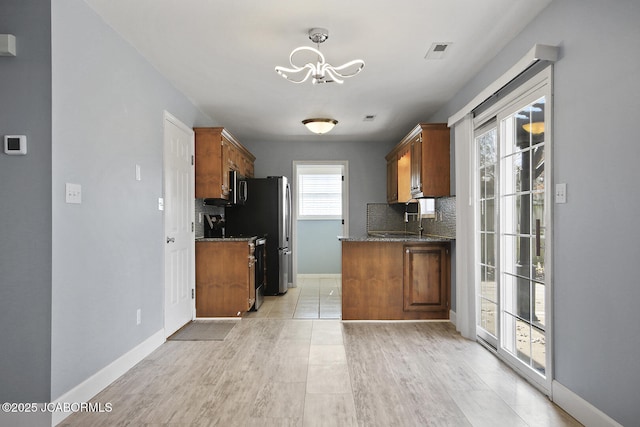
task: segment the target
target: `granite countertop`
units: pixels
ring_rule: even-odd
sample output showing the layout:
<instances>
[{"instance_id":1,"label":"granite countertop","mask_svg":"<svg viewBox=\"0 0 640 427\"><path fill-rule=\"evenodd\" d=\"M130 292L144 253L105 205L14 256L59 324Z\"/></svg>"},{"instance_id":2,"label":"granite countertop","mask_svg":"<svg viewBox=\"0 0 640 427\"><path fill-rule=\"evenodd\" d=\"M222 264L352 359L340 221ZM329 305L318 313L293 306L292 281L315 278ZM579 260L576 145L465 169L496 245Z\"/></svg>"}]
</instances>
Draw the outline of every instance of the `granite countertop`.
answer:
<instances>
[{"instance_id":1,"label":"granite countertop","mask_svg":"<svg viewBox=\"0 0 640 427\"><path fill-rule=\"evenodd\" d=\"M340 236L338 237L340 241L362 242L370 241L381 242L396 242L400 241L405 242L445 242L455 240L455 238L425 234L421 236L414 233L409 233L394 231L371 231L366 235L362 236L346 237Z\"/></svg>"},{"instance_id":2,"label":"granite countertop","mask_svg":"<svg viewBox=\"0 0 640 427\"><path fill-rule=\"evenodd\" d=\"M242 237L218 237L212 238L196 237L195 240L197 242L225 242L223 241L230 242L249 242L257 240L257 236L244 236Z\"/></svg>"}]
</instances>

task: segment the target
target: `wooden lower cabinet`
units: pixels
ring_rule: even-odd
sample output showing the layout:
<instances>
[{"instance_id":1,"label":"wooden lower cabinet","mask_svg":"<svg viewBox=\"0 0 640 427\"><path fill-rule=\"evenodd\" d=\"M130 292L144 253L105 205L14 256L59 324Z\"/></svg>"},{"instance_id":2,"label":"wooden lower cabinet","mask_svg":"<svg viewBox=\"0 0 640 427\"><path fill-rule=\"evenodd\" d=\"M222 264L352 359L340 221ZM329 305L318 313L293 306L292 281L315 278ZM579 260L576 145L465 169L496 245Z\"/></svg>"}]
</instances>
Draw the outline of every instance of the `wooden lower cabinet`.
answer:
<instances>
[{"instance_id":1,"label":"wooden lower cabinet","mask_svg":"<svg viewBox=\"0 0 640 427\"><path fill-rule=\"evenodd\" d=\"M251 309L255 302L255 272L254 243L245 241L205 241L196 243L196 317L236 317Z\"/></svg>"},{"instance_id":2,"label":"wooden lower cabinet","mask_svg":"<svg viewBox=\"0 0 640 427\"><path fill-rule=\"evenodd\" d=\"M427 244L429 245L405 245L404 250L403 299L403 306L405 311L449 312L449 249L443 245Z\"/></svg>"},{"instance_id":3,"label":"wooden lower cabinet","mask_svg":"<svg viewBox=\"0 0 640 427\"><path fill-rule=\"evenodd\" d=\"M397 241L342 241L342 320L398 320L449 319L450 279L450 242L440 242L418 243Z\"/></svg>"}]
</instances>

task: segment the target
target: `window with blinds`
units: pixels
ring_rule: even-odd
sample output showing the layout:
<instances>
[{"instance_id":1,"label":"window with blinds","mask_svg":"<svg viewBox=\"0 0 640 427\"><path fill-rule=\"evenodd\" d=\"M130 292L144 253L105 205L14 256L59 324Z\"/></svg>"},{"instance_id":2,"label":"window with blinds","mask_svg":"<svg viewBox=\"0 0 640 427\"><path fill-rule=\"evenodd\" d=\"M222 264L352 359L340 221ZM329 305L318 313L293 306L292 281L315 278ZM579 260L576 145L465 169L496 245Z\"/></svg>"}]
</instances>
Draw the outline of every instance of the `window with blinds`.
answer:
<instances>
[{"instance_id":1,"label":"window with blinds","mask_svg":"<svg viewBox=\"0 0 640 427\"><path fill-rule=\"evenodd\" d=\"M298 180L297 184L298 192L298 219L342 219L342 192L343 174L341 166L331 165L311 165L309 166L300 166L298 170Z\"/></svg>"}]
</instances>

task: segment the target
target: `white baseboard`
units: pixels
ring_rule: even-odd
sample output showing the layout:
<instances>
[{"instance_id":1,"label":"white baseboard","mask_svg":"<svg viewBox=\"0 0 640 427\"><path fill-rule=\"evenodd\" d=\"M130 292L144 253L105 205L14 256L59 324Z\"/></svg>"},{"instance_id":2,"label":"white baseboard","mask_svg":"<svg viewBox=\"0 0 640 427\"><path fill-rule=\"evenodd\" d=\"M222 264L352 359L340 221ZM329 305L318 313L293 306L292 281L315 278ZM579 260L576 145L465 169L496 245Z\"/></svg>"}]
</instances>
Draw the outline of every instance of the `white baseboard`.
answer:
<instances>
[{"instance_id":1,"label":"white baseboard","mask_svg":"<svg viewBox=\"0 0 640 427\"><path fill-rule=\"evenodd\" d=\"M590 427L624 427L618 423L603 412L557 381L555 379L552 383L552 391L553 401L564 410L585 426Z\"/></svg>"},{"instance_id":2,"label":"white baseboard","mask_svg":"<svg viewBox=\"0 0 640 427\"><path fill-rule=\"evenodd\" d=\"M342 320L341 323L442 323L449 322L449 319L396 319L398 320L392 319L375 319L373 320ZM334 319L326 319L329 320L336 320Z\"/></svg>"},{"instance_id":3,"label":"white baseboard","mask_svg":"<svg viewBox=\"0 0 640 427\"><path fill-rule=\"evenodd\" d=\"M449 319L451 323L455 326L457 325L457 321L456 312L452 310L450 310L450 314L449 312L450 317Z\"/></svg>"},{"instance_id":4,"label":"white baseboard","mask_svg":"<svg viewBox=\"0 0 640 427\"><path fill-rule=\"evenodd\" d=\"M147 356L165 342L164 329L161 329L150 337L84 381L58 398L52 401L52 403L62 403L87 402L97 394L122 375ZM72 414L69 412L52 412L51 426L55 426L64 420L68 416Z\"/></svg>"},{"instance_id":5,"label":"white baseboard","mask_svg":"<svg viewBox=\"0 0 640 427\"><path fill-rule=\"evenodd\" d=\"M338 273L339 274L298 274L298 279L341 279L342 274Z\"/></svg>"}]
</instances>

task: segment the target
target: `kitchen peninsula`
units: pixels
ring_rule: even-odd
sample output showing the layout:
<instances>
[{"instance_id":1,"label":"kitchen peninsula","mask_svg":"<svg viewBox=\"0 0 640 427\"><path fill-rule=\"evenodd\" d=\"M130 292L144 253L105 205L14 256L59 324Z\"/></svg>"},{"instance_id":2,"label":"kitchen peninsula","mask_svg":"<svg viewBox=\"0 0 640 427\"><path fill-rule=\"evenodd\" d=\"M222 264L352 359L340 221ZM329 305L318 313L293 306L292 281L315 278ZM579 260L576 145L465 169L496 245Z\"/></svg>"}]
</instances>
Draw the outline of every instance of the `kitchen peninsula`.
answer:
<instances>
[{"instance_id":1,"label":"kitchen peninsula","mask_svg":"<svg viewBox=\"0 0 640 427\"><path fill-rule=\"evenodd\" d=\"M450 304L450 258L451 238L421 236L401 233L403 234L372 234L362 237L340 239L342 243L342 320L405 320L428 319L448 319Z\"/></svg>"},{"instance_id":2,"label":"kitchen peninsula","mask_svg":"<svg viewBox=\"0 0 640 427\"><path fill-rule=\"evenodd\" d=\"M342 320L392 320L449 319L451 286L451 243L455 236L455 197L450 197L450 138L448 126L443 123L430 124L422 123L414 127L387 155L387 204L367 204L367 236L341 239L342 245Z\"/></svg>"}]
</instances>

